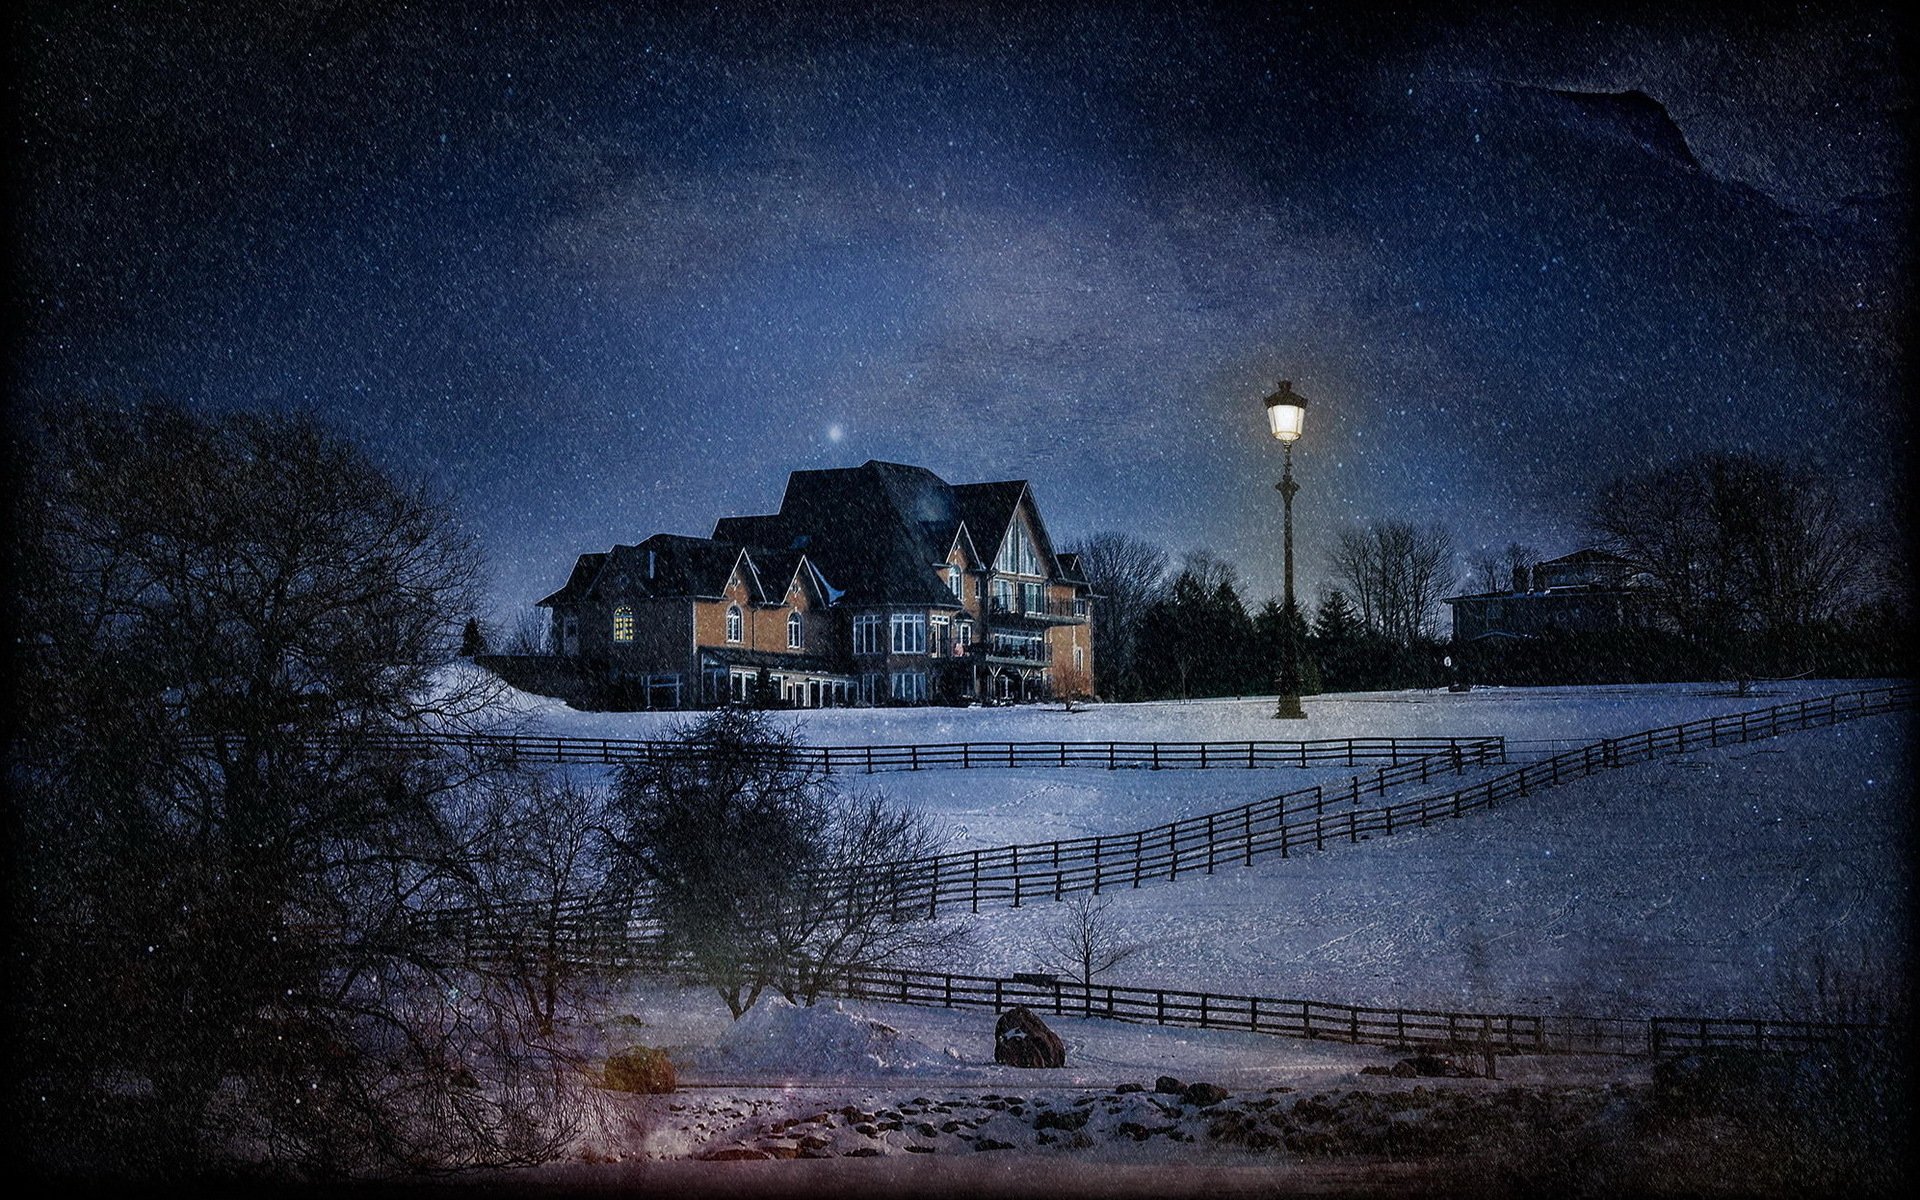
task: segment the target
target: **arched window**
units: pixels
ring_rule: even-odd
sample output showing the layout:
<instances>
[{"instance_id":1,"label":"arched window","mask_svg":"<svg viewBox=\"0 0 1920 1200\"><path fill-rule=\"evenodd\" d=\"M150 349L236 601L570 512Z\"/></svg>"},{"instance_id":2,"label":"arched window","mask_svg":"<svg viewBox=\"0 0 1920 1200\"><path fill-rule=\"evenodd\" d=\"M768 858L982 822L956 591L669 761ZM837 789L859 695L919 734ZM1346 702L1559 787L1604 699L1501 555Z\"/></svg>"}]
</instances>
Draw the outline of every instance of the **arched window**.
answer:
<instances>
[{"instance_id":1,"label":"arched window","mask_svg":"<svg viewBox=\"0 0 1920 1200\"><path fill-rule=\"evenodd\" d=\"M739 643L742 639L742 619L741 610L738 605L730 605L727 611L726 620L726 640L731 643Z\"/></svg>"},{"instance_id":2,"label":"arched window","mask_svg":"<svg viewBox=\"0 0 1920 1200\"><path fill-rule=\"evenodd\" d=\"M800 613L796 611L790 614L787 621L787 644L789 649L800 649L802 645L802 618Z\"/></svg>"},{"instance_id":3,"label":"arched window","mask_svg":"<svg viewBox=\"0 0 1920 1200\"><path fill-rule=\"evenodd\" d=\"M630 606L622 605L614 608L612 616L612 638L615 643L631 643L634 639L634 611Z\"/></svg>"}]
</instances>

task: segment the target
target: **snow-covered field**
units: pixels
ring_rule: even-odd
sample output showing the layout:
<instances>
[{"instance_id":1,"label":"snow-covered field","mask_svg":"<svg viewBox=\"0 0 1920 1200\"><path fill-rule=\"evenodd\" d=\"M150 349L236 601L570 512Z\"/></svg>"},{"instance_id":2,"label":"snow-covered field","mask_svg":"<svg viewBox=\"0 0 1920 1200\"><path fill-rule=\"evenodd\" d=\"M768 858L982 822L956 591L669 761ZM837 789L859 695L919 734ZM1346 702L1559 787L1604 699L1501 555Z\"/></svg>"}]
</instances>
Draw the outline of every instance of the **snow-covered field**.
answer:
<instances>
[{"instance_id":1,"label":"snow-covered field","mask_svg":"<svg viewBox=\"0 0 1920 1200\"><path fill-rule=\"evenodd\" d=\"M1666 758L1544 790L1500 809L1327 851L1111 892L1116 929L1145 948L1102 982L1356 1003L1595 1015L1809 1016L1797 978L1819 957L1850 971L1904 978L1910 914L1911 715L1902 713ZM1238 1034L1047 1018L1069 1046L1066 1069L1023 1072L992 1064L993 1013L846 1002L803 1011L767 1002L736 1024L710 992L640 983L609 1001L604 1037L667 1047L693 1090L671 1097L620 1099L625 1115L581 1143L589 1158L681 1157L741 1146L775 1154L916 1156L1002 1148L1022 1156L1078 1152L1150 1162L1220 1151L1219 1127L1271 1118L1311 1142L1313 1114L1348 1105L1431 1106L1445 1089L1497 1089L1515 1082L1595 1089L1645 1080L1640 1063L1545 1058L1502 1062L1503 1080L1404 1081L1360 1073L1396 1061L1393 1052ZM1714 685L1411 692L1309 698L1305 725L1272 722L1267 699L1090 707L1086 709L846 710L797 714L804 738L839 744L969 740L1225 740L1291 737L1502 735L1514 742L1592 739L1875 685L1856 681L1771 683L1742 698ZM974 846L1139 828L1352 773L1326 770L1105 771L1075 768L894 773L852 778L930 812ZM1061 907L1043 902L971 916L972 946L940 968L984 975L1048 968L1039 944ZM656 738L684 719L670 714L588 714L522 695L525 722L547 733ZM1236 1098L1204 1115L1167 1097L1113 1089L1165 1075L1222 1084ZM1059 1126L1076 1107L1090 1114L1076 1131ZM1399 798L1459 785L1449 776Z\"/></svg>"},{"instance_id":2,"label":"snow-covered field","mask_svg":"<svg viewBox=\"0 0 1920 1200\"><path fill-rule=\"evenodd\" d=\"M1231 741L1403 736L1504 736L1513 741L1592 739L1835 693L1884 685L1885 681L1789 680L1756 684L1748 697L1736 696L1731 686L1719 683L1525 688L1479 688L1463 693L1429 690L1333 694L1305 697L1306 721L1274 721L1274 697L1084 705L1069 713L1058 704L960 709L937 707L809 710L784 714L811 744L847 745L979 741ZM526 730L556 735L632 738L663 738L698 714L581 712L550 698L515 692L511 703Z\"/></svg>"}]
</instances>

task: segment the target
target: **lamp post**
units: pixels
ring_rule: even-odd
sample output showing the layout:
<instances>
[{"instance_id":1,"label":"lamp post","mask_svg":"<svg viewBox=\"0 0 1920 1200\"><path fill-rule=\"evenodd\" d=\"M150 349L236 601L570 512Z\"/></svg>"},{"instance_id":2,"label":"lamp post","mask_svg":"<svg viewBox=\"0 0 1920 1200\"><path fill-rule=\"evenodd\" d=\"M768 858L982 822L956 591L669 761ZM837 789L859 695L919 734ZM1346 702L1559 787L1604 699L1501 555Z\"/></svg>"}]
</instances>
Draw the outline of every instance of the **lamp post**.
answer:
<instances>
[{"instance_id":1,"label":"lamp post","mask_svg":"<svg viewBox=\"0 0 1920 1200\"><path fill-rule=\"evenodd\" d=\"M1292 444L1302 436L1306 400L1293 390L1290 380L1281 380L1277 390L1264 400L1271 433L1284 446L1285 458L1284 475L1275 488L1282 494L1284 515L1284 581L1282 645L1277 683L1278 695L1274 717L1278 719L1304 719L1306 715L1300 701L1299 648L1296 643L1295 631L1297 622L1294 586L1292 505L1298 487L1293 478L1291 467Z\"/></svg>"}]
</instances>

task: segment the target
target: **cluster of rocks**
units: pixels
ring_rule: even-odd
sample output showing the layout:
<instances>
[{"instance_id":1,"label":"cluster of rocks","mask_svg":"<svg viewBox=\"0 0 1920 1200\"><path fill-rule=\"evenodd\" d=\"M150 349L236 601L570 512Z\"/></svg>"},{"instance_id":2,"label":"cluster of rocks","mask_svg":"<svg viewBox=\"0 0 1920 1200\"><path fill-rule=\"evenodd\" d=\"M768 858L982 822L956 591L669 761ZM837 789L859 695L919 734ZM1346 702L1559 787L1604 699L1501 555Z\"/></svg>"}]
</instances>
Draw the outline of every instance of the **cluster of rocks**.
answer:
<instances>
[{"instance_id":1,"label":"cluster of rocks","mask_svg":"<svg viewBox=\"0 0 1920 1200\"><path fill-rule=\"evenodd\" d=\"M1389 1155L1400 1157L1471 1150L1492 1140L1587 1124L1618 1100L1618 1087L1469 1089L1417 1086L1407 1090L1353 1090L1301 1096L1285 1086L1237 1096L1210 1082L1188 1083L1163 1075L1151 1090L1138 1082L1071 1098L995 1094L933 1098L921 1095L892 1107L843 1106L778 1119L700 1154L709 1160L854 1157L1053 1148L1068 1150L1155 1139L1306 1156Z\"/></svg>"}]
</instances>

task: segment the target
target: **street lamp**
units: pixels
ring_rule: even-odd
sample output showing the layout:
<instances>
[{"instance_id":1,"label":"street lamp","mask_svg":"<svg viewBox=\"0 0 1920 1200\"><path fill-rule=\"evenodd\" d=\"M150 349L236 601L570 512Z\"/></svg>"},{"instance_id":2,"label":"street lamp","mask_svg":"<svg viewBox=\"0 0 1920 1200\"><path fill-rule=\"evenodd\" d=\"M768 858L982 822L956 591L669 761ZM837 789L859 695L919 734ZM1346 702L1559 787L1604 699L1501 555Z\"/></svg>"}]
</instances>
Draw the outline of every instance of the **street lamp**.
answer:
<instances>
[{"instance_id":1,"label":"street lamp","mask_svg":"<svg viewBox=\"0 0 1920 1200\"><path fill-rule=\"evenodd\" d=\"M1291 471L1292 444L1302 436L1306 400L1294 391L1289 380L1281 380L1277 391L1264 399L1271 433L1284 446L1285 462L1282 480L1275 486L1283 497L1284 520L1284 583L1282 644L1277 684L1278 695L1274 717L1278 719L1304 719L1306 715L1300 701L1299 649L1296 643L1295 632L1297 622L1294 586L1292 503L1298 488Z\"/></svg>"}]
</instances>

